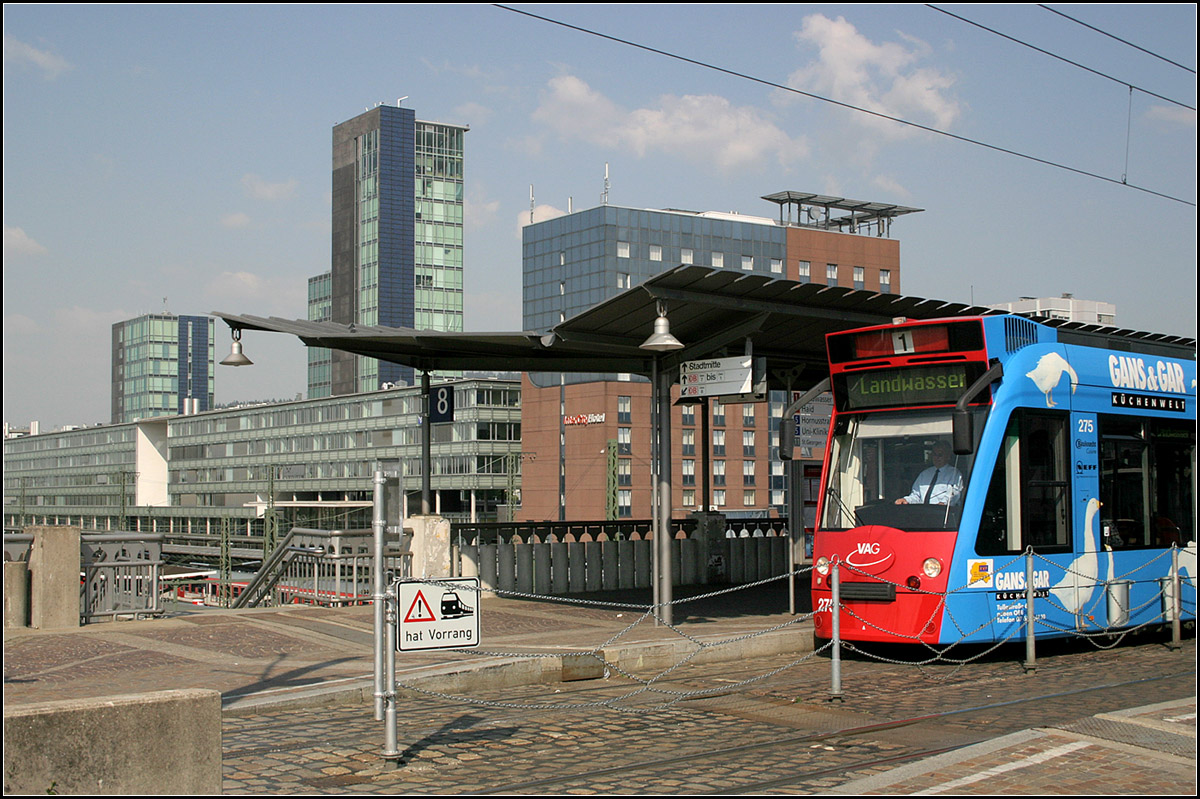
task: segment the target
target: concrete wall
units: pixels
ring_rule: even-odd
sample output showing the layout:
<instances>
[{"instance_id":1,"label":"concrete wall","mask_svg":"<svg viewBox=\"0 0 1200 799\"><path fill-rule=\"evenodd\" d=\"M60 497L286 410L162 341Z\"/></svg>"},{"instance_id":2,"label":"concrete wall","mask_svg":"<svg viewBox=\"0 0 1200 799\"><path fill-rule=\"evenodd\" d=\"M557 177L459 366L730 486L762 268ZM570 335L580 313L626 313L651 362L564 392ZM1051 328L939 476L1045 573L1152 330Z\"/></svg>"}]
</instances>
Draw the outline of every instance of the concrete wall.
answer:
<instances>
[{"instance_id":1,"label":"concrete wall","mask_svg":"<svg viewBox=\"0 0 1200 799\"><path fill-rule=\"evenodd\" d=\"M134 795L221 794L221 694L210 690L181 690L17 706L4 708L4 794L129 794Z\"/></svg>"}]
</instances>

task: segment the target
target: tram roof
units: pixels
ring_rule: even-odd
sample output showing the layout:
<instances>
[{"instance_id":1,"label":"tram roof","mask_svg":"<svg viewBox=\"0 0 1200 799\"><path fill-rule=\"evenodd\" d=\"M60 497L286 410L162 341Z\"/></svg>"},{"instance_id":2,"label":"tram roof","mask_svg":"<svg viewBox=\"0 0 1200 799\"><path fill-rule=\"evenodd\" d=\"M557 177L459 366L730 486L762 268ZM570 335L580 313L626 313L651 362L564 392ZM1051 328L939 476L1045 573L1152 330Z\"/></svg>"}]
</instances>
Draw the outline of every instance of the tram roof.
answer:
<instances>
[{"instance_id":1,"label":"tram roof","mask_svg":"<svg viewBox=\"0 0 1200 799\"><path fill-rule=\"evenodd\" d=\"M900 316L913 320L994 315L1008 312L973 305L794 281L684 264L655 276L555 326L548 332L459 333L214 313L234 329L271 331L296 335L308 346L331 348L410 366L425 371L464 370L651 374L655 355L638 347L652 332L660 302L665 306L672 334L686 345L684 349L660 355L659 366L670 369L685 361L745 354L748 340L753 355L767 357L769 387L804 389L826 376L825 334L889 322ZM1040 318L1039 322L1059 328L1061 341L1195 358L1196 339Z\"/></svg>"}]
</instances>

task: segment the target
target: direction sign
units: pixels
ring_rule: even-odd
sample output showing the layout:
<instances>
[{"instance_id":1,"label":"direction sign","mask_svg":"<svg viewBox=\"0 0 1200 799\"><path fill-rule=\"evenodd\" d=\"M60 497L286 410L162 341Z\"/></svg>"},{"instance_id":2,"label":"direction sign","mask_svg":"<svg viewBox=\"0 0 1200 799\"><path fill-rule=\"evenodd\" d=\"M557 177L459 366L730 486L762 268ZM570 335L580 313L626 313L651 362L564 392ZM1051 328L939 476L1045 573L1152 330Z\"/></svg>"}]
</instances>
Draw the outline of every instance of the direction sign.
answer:
<instances>
[{"instance_id":1,"label":"direction sign","mask_svg":"<svg viewBox=\"0 0 1200 799\"><path fill-rule=\"evenodd\" d=\"M824 449L832 413L833 403L832 396L828 391L816 397L798 413L794 415L795 427L795 445L808 452L801 457L811 457L814 451ZM802 392L793 392L792 401L798 400Z\"/></svg>"},{"instance_id":2,"label":"direction sign","mask_svg":"<svg viewBox=\"0 0 1200 799\"><path fill-rule=\"evenodd\" d=\"M400 580L395 585L400 620L397 639L397 650L406 651L448 648L466 648L478 646L480 639L479 578L454 578L434 581Z\"/></svg>"},{"instance_id":3,"label":"direction sign","mask_svg":"<svg viewBox=\"0 0 1200 799\"><path fill-rule=\"evenodd\" d=\"M747 357L721 358L685 362L680 365L681 397L706 397L745 394L750 393L753 380L753 358Z\"/></svg>"}]
</instances>

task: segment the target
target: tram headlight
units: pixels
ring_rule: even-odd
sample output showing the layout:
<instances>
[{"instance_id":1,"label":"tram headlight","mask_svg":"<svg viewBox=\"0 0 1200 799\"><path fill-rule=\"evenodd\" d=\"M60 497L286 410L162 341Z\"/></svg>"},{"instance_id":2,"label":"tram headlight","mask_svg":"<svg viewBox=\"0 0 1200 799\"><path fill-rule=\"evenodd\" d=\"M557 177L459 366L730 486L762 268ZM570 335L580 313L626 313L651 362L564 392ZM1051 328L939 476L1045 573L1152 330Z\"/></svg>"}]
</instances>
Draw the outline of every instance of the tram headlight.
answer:
<instances>
[{"instance_id":1,"label":"tram headlight","mask_svg":"<svg viewBox=\"0 0 1200 799\"><path fill-rule=\"evenodd\" d=\"M923 562L923 573L930 578L934 578L940 575L942 569L942 565L938 559L930 557Z\"/></svg>"},{"instance_id":2,"label":"tram headlight","mask_svg":"<svg viewBox=\"0 0 1200 799\"><path fill-rule=\"evenodd\" d=\"M830 567L830 562L828 558L824 556L822 556L817 559L815 566L818 572L822 575L828 575Z\"/></svg>"}]
</instances>

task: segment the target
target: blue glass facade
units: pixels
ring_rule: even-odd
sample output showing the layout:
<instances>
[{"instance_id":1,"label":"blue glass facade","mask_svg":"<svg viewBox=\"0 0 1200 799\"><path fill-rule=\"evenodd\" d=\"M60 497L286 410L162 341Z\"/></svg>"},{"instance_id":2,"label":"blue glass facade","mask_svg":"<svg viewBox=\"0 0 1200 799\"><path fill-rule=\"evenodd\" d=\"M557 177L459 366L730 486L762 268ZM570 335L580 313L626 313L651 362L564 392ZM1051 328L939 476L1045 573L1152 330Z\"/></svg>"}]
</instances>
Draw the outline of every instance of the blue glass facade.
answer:
<instances>
[{"instance_id":1,"label":"blue glass facade","mask_svg":"<svg viewBox=\"0 0 1200 799\"><path fill-rule=\"evenodd\" d=\"M333 129L332 256L327 290L310 282L309 319L342 323L439 330L462 330L462 191L464 127L417 121L413 109L381 105ZM377 390L385 384L412 385L415 377L412 368L339 352L309 355L309 397L317 397Z\"/></svg>"},{"instance_id":2,"label":"blue glass facade","mask_svg":"<svg viewBox=\"0 0 1200 799\"><path fill-rule=\"evenodd\" d=\"M786 246L786 229L768 220L749 217L742 221L725 214L717 215L602 206L527 226L523 230L523 328L541 332L661 272L684 263L717 267L782 277Z\"/></svg>"}]
</instances>

